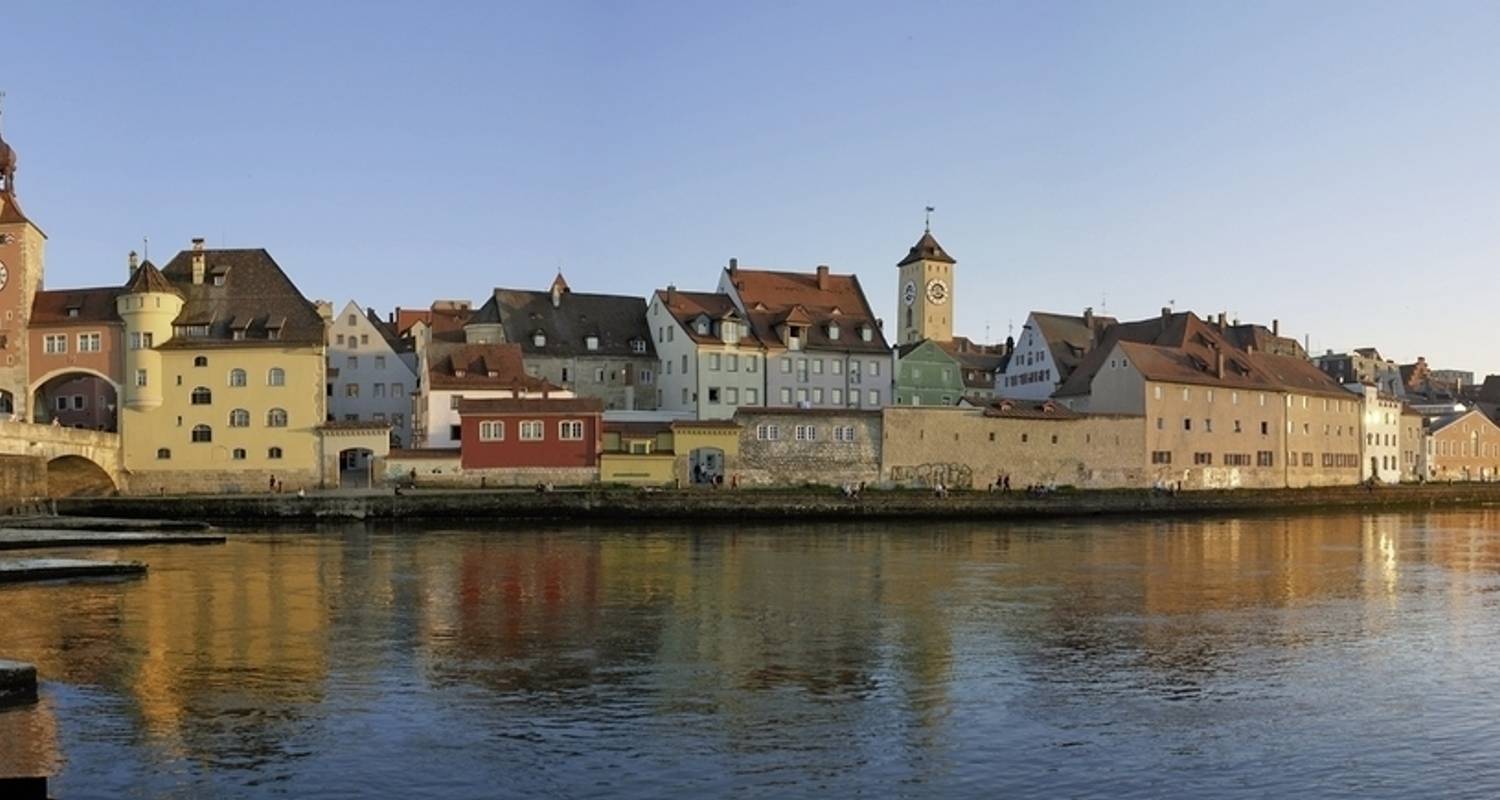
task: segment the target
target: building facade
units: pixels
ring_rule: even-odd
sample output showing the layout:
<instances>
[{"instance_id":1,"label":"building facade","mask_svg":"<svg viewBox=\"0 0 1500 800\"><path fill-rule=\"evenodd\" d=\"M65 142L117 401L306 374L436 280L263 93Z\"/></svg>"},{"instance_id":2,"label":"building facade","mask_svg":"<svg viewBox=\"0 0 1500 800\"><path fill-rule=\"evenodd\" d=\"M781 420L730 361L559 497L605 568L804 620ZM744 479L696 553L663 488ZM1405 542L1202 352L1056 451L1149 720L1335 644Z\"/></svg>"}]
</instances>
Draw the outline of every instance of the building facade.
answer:
<instances>
[{"instance_id":1,"label":"building facade","mask_svg":"<svg viewBox=\"0 0 1500 800\"><path fill-rule=\"evenodd\" d=\"M418 389L417 358L412 341L399 339L390 325L351 300L329 321L327 346L328 410L330 421L351 422L380 422L390 425L392 446L405 447L413 441L411 422L413 398Z\"/></svg>"},{"instance_id":2,"label":"building facade","mask_svg":"<svg viewBox=\"0 0 1500 800\"><path fill-rule=\"evenodd\" d=\"M32 421L45 423L55 421L62 425L109 431L117 431L118 393L123 367L123 325L115 309L115 299L121 290L117 286L69 290L37 290L32 304L28 334L30 380L28 389L33 401Z\"/></svg>"},{"instance_id":3,"label":"building facade","mask_svg":"<svg viewBox=\"0 0 1500 800\"><path fill-rule=\"evenodd\" d=\"M535 398L567 398L575 396L571 392L525 372L520 345L514 344L473 344L434 342L422 353L427 372L413 407L415 443L419 448L459 449L462 445L462 422L459 409L463 400Z\"/></svg>"},{"instance_id":4,"label":"building facade","mask_svg":"<svg viewBox=\"0 0 1500 800\"><path fill-rule=\"evenodd\" d=\"M693 415L696 419L729 419L740 407L753 408L765 406L767 347L753 331L730 296L723 293L682 292L671 286L653 293L646 317L659 359L657 371L657 409Z\"/></svg>"},{"instance_id":5,"label":"building facade","mask_svg":"<svg viewBox=\"0 0 1500 800\"><path fill-rule=\"evenodd\" d=\"M1387 483L1400 483L1403 477L1401 437L1402 419L1402 404L1399 399L1383 393L1374 384L1352 383L1344 386L1360 400L1362 445L1361 460L1361 479Z\"/></svg>"},{"instance_id":6,"label":"building facade","mask_svg":"<svg viewBox=\"0 0 1500 800\"><path fill-rule=\"evenodd\" d=\"M810 273L742 269L733 261L721 274L718 291L732 298L738 311L767 350L763 398L767 407L878 409L890 402L894 358L856 276L835 274L825 265Z\"/></svg>"},{"instance_id":7,"label":"building facade","mask_svg":"<svg viewBox=\"0 0 1500 800\"><path fill-rule=\"evenodd\" d=\"M1440 481L1493 481L1500 477L1500 427L1477 409L1432 419L1428 424L1432 451L1429 470L1430 479Z\"/></svg>"},{"instance_id":8,"label":"building facade","mask_svg":"<svg viewBox=\"0 0 1500 800\"><path fill-rule=\"evenodd\" d=\"M1088 353L1092 350L1108 328L1116 322L1113 318L1096 316L1091 309L1086 309L1080 317L1033 311L1025 322L1006 363L996 378L995 394L1001 397L1028 400L1041 400L1051 397Z\"/></svg>"},{"instance_id":9,"label":"building facade","mask_svg":"<svg viewBox=\"0 0 1500 800\"><path fill-rule=\"evenodd\" d=\"M479 473L495 485L529 485L539 483L590 483L597 479L599 458L602 448L602 424L603 402L597 398L507 398L503 399L462 399L458 408L462 427L460 464L466 473Z\"/></svg>"},{"instance_id":10,"label":"building facade","mask_svg":"<svg viewBox=\"0 0 1500 800\"><path fill-rule=\"evenodd\" d=\"M741 426L740 459L734 475L741 486L774 485L810 485L843 486L879 483L882 442L882 418L880 410L832 409L813 410L793 409L741 409L734 419Z\"/></svg>"},{"instance_id":11,"label":"building facade","mask_svg":"<svg viewBox=\"0 0 1500 800\"><path fill-rule=\"evenodd\" d=\"M935 340L926 339L896 347L896 360L893 399L895 405L921 405L944 406L956 405L966 394L964 370L955 357Z\"/></svg>"},{"instance_id":12,"label":"building facade","mask_svg":"<svg viewBox=\"0 0 1500 800\"><path fill-rule=\"evenodd\" d=\"M133 492L264 491L275 483L285 488L315 488L322 485L324 456L320 428L326 419L324 321L315 306L304 298L266 251L205 249L199 238L191 250L178 253L162 270L145 261L116 299L116 311L124 323L125 369L121 424L124 462Z\"/></svg>"},{"instance_id":13,"label":"building facade","mask_svg":"<svg viewBox=\"0 0 1500 800\"><path fill-rule=\"evenodd\" d=\"M929 226L918 241L898 264L898 289L897 308L900 315L898 345L912 344L928 339L944 342L952 340L953 322L953 304L956 260L947 253L933 236Z\"/></svg>"},{"instance_id":14,"label":"building facade","mask_svg":"<svg viewBox=\"0 0 1500 800\"><path fill-rule=\"evenodd\" d=\"M610 410L654 410L657 406L657 355L646 323L646 301L639 297L574 293L559 273L546 292L495 288L490 298L468 318L464 326L465 340L471 344L511 343L520 345L528 374L565 389L580 397L596 397Z\"/></svg>"}]
</instances>

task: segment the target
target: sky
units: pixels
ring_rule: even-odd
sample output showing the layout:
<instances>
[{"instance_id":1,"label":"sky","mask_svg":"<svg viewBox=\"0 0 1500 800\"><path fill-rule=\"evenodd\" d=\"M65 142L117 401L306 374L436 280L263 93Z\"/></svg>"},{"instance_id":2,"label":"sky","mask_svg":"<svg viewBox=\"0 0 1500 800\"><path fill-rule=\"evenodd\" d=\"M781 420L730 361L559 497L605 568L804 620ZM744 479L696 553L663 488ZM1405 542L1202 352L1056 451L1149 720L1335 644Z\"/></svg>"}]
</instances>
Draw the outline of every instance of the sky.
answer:
<instances>
[{"instance_id":1,"label":"sky","mask_svg":"<svg viewBox=\"0 0 1500 800\"><path fill-rule=\"evenodd\" d=\"M857 273L879 317L895 319L897 263L922 232L924 206L934 205L933 232L955 259L956 332L1000 341L1034 310L1080 313L1087 305L1125 319L1152 316L1164 306L1270 324L1310 341L1314 352L1372 346L1402 362L1425 356L1434 366L1500 373L1500 355L1489 338L1500 251L1500 5L1493 2L983 2L977 3L445 2L428 5L355 0L173 3L8 0L0 62L4 137L20 154L17 188L28 215L48 233L48 288L124 282L127 252L144 246L159 265L199 235L212 247L266 247L309 297L389 309L425 306L438 297L482 301L494 286L544 289L560 267L575 291L645 295L662 286L711 291L729 257L744 266Z\"/></svg>"}]
</instances>

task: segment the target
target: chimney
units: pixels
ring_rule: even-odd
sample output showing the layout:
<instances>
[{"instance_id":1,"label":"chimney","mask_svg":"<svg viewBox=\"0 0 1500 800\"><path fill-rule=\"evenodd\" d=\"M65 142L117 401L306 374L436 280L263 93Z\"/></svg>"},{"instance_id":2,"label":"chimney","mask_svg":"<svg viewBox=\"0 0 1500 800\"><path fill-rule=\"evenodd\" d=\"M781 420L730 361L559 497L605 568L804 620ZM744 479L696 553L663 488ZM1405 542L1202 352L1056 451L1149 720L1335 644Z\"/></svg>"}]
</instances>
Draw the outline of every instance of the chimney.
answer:
<instances>
[{"instance_id":1,"label":"chimney","mask_svg":"<svg viewBox=\"0 0 1500 800\"><path fill-rule=\"evenodd\" d=\"M1161 307L1161 321L1163 325L1168 323L1172 315L1172 309L1167 306Z\"/></svg>"},{"instance_id":2,"label":"chimney","mask_svg":"<svg viewBox=\"0 0 1500 800\"><path fill-rule=\"evenodd\" d=\"M1083 312L1083 320L1085 327L1091 329L1092 331L1094 318L1092 307L1086 307Z\"/></svg>"},{"instance_id":3,"label":"chimney","mask_svg":"<svg viewBox=\"0 0 1500 800\"><path fill-rule=\"evenodd\" d=\"M729 258L728 270L731 275L737 274L738 266L738 262L737 258Z\"/></svg>"},{"instance_id":4,"label":"chimney","mask_svg":"<svg viewBox=\"0 0 1500 800\"><path fill-rule=\"evenodd\" d=\"M820 291L827 291L829 288L829 267L826 265L819 265L816 270L817 278L817 286Z\"/></svg>"},{"instance_id":5,"label":"chimney","mask_svg":"<svg viewBox=\"0 0 1500 800\"><path fill-rule=\"evenodd\" d=\"M1216 363L1215 374L1217 378L1222 379L1224 378L1225 365L1225 356L1223 350L1216 348Z\"/></svg>"},{"instance_id":6,"label":"chimney","mask_svg":"<svg viewBox=\"0 0 1500 800\"><path fill-rule=\"evenodd\" d=\"M562 289L559 283L555 281L552 286L550 292L552 305L555 309L560 307L560 303L562 294Z\"/></svg>"},{"instance_id":7,"label":"chimney","mask_svg":"<svg viewBox=\"0 0 1500 800\"><path fill-rule=\"evenodd\" d=\"M200 237L192 238L192 281L194 285L200 285L204 282L204 278L206 267L206 257L204 251L204 239Z\"/></svg>"},{"instance_id":8,"label":"chimney","mask_svg":"<svg viewBox=\"0 0 1500 800\"><path fill-rule=\"evenodd\" d=\"M1226 313L1221 311L1217 316L1217 326L1222 333L1226 328Z\"/></svg>"},{"instance_id":9,"label":"chimney","mask_svg":"<svg viewBox=\"0 0 1500 800\"><path fill-rule=\"evenodd\" d=\"M1271 329L1273 336L1279 336L1279 319L1273 319L1272 322Z\"/></svg>"},{"instance_id":10,"label":"chimney","mask_svg":"<svg viewBox=\"0 0 1500 800\"><path fill-rule=\"evenodd\" d=\"M676 294L675 284L669 284L666 290L666 301L669 306L675 302L675 292Z\"/></svg>"},{"instance_id":11,"label":"chimney","mask_svg":"<svg viewBox=\"0 0 1500 800\"><path fill-rule=\"evenodd\" d=\"M133 277L138 267L138 256L136 251L131 250L128 255L128 276Z\"/></svg>"}]
</instances>

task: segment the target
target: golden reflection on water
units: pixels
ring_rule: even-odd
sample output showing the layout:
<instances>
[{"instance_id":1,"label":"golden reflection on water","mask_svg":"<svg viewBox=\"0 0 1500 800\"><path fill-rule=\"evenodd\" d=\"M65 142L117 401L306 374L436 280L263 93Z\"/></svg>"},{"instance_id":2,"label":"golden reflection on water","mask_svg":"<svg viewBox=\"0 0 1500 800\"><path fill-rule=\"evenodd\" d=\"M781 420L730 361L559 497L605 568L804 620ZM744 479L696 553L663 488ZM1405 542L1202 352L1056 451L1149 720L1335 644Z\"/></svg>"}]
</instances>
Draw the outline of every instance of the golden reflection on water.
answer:
<instances>
[{"instance_id":1,"label":"golden reflection on water","mask_svg":"<svg viewBox=\"0 0 1500 800\"><path fill-rule=\"evenodd\" d=\"M984 675L988 662L1011 659L1044 678L1097 659L1126 659L1173 682L1222 670L1247 640L1234 613L1257 613L1250 639L1293 651L1326 636L1326 622L1295 611L1334 602L1358 601L1361 635L1377 635L1400 618L1390 613L1409 584L1438 574L1500 572L1500 510L1403 516L1318 515L1278 518L951 525L713 530L569 529L530 533L404 533L343 529L310 534L236 536L224 547L130 551L152 564L148 577L135 582L16 587L0 590L0 655L35 662L45 681L116 694L155 748L173 758L276 760L290 728L335 694L362 696L391 662L409 658L421 683L476 688L498 703L522 694L588 704L591 690L647 679L652 713L715 714L728 741L740 741L787 697L860 700L881 692L909 714L905 736L917 744L954 711L958 669ZM50 701L25 712L0 713L0 741L27 743L0 749L0 773L58 762L58 720ZM1476 612L1474 593L1450 588L1449 614ZM856 704L830 719L854 731L873 710ZM225 717L244 748L225 753ZM1210 637L1216 626L1237 629L1236 636Z\"/></svg>"}]
</instances>

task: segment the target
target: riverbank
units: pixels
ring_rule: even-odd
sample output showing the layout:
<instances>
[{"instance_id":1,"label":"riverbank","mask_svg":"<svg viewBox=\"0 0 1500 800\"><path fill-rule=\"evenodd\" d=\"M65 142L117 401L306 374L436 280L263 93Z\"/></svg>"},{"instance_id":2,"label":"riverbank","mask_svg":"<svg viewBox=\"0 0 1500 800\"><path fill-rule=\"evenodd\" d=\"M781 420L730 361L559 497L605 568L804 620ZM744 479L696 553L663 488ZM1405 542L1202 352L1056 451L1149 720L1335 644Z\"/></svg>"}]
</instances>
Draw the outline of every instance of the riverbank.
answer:
<instances>
[{"instance_id":1,"label":"riverbank","mask_svg":"<svg viewBox=\"0 0 1500 800\"><path fill-rule=\"evenodd\" d=\"M1064 491L1040 497L1019 493L956 492L940 498L927 491L869 491L851 500L835 489L638 491L626 489L600 489L539 493L532 491L416 491L401 494L358 492L294 495L253 495L74 498L57 501L60 514L108 517L206 520L221 522L379 520L573 520L599 523L655 521L758 522L868 519L999 519L1115 515L1238 514L1330 509L1393 510L1500 504L1500 483L1490 484L1433 484L1376 488L1348 487L1284 490L1199 491L1168 495L1136 490Z\"/></svg>"}]
</instances>

